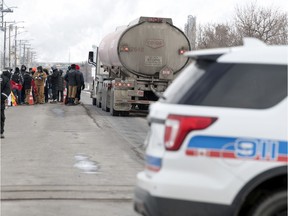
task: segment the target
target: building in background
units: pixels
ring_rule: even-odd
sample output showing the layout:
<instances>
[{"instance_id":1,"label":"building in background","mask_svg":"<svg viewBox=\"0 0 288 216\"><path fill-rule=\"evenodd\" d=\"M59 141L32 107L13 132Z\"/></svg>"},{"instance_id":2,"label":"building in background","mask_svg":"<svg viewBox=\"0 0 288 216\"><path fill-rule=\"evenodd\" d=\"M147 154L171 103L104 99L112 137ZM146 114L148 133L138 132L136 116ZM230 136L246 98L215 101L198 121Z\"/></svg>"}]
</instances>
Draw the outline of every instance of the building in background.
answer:
<instances>
[{"instance_id":1,"label":"building in background","mask_svg":"<svg viewBox=\"0 0 288 216\"><path fill-rule=\"evenodd\" d=\"M191 15L189 15L187 20L187 24L186 22L184 29L184 32L188 38L190 42L191 46L191 50L195 50L196 46L196 17Z\"/></svg>"}]
</instances>

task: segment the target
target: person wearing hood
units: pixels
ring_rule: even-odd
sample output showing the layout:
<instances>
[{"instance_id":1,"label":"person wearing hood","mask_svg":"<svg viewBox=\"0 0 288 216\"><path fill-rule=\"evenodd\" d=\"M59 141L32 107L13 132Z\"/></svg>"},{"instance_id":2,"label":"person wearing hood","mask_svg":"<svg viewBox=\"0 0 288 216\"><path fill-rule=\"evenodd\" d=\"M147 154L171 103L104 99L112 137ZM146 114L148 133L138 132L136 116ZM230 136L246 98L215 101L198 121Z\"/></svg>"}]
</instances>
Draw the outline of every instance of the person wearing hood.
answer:
<instances>
[{"instance_id":1,"label":"person wearing hood","mask_svg":"<svg viewBox=\"0 0 288 216\"><path fill-rule=\"evenodd\" d=\"M60 69L59 71L58 82L57 89L58 87L57 100L59 102L63 102L64 98L64 94L63 92L65 88L64 79L63 72L64 71Z\"/></svg>"},{"instance_id":2,"label":"person wearing hood","mask_svg":"<svg viewBox=\"0 0 288 216\"><path fill-rule=\"evenodd\" d=\"M38 95L37 88L35 83L35 79L34 81L33 76L37 70L37 69L38 68L34 67L33 66L31 74L32 78L31 87L32 85L32 91L33 101L36 103Z\"/></svg>"},{"instance_id":3,"label":"person wearing hood","mask_svg":"<svg viewBox=\"0 0 288 216\"><path fill-rule=\"evenodd\" d=\"M45 103L44 90L44 84L47 77L47 75L43 70L42 66L38 66L37 68L37 72L34 73L33 77L35 81L35 83L37 90L37 98L36 103L44 104Z\"/></svg>"},{"instance_id":4,"label":"person wearing hood","mask_svg":"<svg viewBox=\"0 0 288 216\"><path fill-rule=\"evenodd\" d=\"M22 74L21 75L20 70L17 66L15 69L14 75L13 73L11 80L12 88L13 93L17 99L17 104L19 105L23 104L22 99L22 93L23 85L22 87L24 80Z\"/></svg>"},{"instance_id":5,"label":"person wearing hood","mask_svg":"<svg viewBox=\"0 0 288 216\"><path fill-rule=\"evenodd\" d=\"M1 93L1 128L1 139L5 138L4 137L4 129L6 117L5 116L5 101L9 96L11 92L10 81L11 73L8 71L4 71L1 75L0 79Z\"/></svg>"},{"instance_id":6,"label":"person wearing hood","mask_svg":"<svg viewBox=\"0 0 288 216\"><path fill-rule=\"evenodd\" d=\"M27 71L27 67L24 65L22 65L20 71L20 72L23 79L24 75ZM26 89L22 88L21 93L21 103L22 105L25 101L25 90Z\"/></svg>"},{"instance_id":7,"label":"person wearing hood","mask_svg":"<svg viewBox=\"0 0 288 216\"><path fill-rule=\"evenodd\" d=\"M51 78L50 82L51 80L52 95L52 99L51 103L55 103L57 102L58 94L58 86L59 72L56 66L55 65L51 67L52 71Z\"/></svg>"},{"instance_id":8,"label":"person wearing hood","mask_svg":"<svg viewBox=\"0 0 288 216\"><path fill-rule=\"evenodd\" d=\"M32 82L32 78L33 79L31 74L27 71L24 74L24 78L23 76L24 80L23 86L25 93L25 104L28 105L29 105L29 99L31 91Z\"/></svg>"},{"instance_id":9,"label":"person wearing hood","mask_svg":"<svg viewBox=\"0 0 288 216\"><path fill-rule=\"evenodd\" d=\"M49 72L47 68L45 68L42 70L46 73L47 77L47 78L44 85L44 89L45 103L48 103L49 99L49 95L50 83L50 77Z\"/></svg>"}]
</instances>

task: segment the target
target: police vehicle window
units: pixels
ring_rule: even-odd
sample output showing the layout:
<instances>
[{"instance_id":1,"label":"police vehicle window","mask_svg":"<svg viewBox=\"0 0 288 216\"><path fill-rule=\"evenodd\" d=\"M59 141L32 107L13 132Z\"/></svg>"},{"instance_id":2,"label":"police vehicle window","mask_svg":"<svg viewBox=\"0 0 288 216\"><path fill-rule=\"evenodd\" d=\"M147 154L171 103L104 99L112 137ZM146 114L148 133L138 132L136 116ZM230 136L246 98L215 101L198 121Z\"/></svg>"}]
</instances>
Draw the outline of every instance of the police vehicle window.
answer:
<instances>
[{"instance_id":1,"label":"police vehicle window","mask_svg":"<svg viewBox=\"0 0 288 216\"><path fill-rule=\"evenodd\" d=\"M170 103L178 103L179 100L185 95L187 91L190 91L191 87L192 86L203 76L206 71L206 68L215 63L216 62L207 62L203 61L199 62L199 61L192 64L191 64L183 71L180 74L177 78L167 89L164 93L164 97L160 100L161 102Z\"/></svg>"},{"instance_id":2,"label":"police vehicle window","mask_svg":"<svg viewBox=\"0 0 288 216\"><path fill-rule=\"evenodd\" d=\"M222 65L224 70L219 70L208 73L197 83L197 88L189 92L178 103L185 104L211 106L224 107L245 108L258 109L263 109L271 107L283 100L287 95L287 67L278 65L263 65L241 64L237 64L230 67L224 67L228 64L218 64Z\"/></svg>"}]
</instances>

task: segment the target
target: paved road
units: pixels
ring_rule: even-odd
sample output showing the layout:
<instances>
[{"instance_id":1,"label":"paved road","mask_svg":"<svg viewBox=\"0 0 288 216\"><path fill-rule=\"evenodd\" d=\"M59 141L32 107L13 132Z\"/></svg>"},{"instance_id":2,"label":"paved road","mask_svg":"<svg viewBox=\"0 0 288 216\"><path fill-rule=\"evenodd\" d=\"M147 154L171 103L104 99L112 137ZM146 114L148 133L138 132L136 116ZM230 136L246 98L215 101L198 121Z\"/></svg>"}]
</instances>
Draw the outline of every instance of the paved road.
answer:
<instances>
[{"instance_id":1,"label":"paved road","mask_svg":"<svg viewBox=\"0 0 288 216\"><path fill-rule=\"evenodd\" d=\"M53 215L70 216L78 215L97 216L132 216L136 215L132 205L133 191L136 180L136 173L143 169L143 148L142 144L148 128L145 117L113 117L89 104L70 107L59 104L46 104L44 105L11 107L7 111L6 138L1 141L1 175L2 203L1 216L39 216ZM83 99L85 104L85 95Z\"/></svg>"},{"instance_id":2,"label":"paved road","mask_svg":"<svg viewBox=\"0 0 288 216\"><path fill-rule=\"evenodd\" d=\"M81 102L82 100L83 105L87 111L88 115L97 123L106 125L104 122L108 123L109 127L113 127L119 135L125 139L130 147L143 162L144 156L144 148L143 144L147 134L149 127L146 118L147 114L143 113L132 113L127 117L115 116L111 116L109 112L102 111L102 109L92 105L92 100L88 92L83 92Z\"/></svg>"}]
</instances>

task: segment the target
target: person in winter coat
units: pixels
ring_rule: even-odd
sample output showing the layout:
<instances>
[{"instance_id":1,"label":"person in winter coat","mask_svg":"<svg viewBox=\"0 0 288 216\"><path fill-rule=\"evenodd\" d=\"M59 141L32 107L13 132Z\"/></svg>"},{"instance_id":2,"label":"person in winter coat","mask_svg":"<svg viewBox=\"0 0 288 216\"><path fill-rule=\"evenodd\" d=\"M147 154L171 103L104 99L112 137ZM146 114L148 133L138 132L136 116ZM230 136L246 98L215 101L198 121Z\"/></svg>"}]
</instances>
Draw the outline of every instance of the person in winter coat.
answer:
<instances>
[{"instance_id":1,"label":"person in winter coat","mask_svg":"<svg viewBox=\"0 0 288 216\"><path fill-rule=\"evenodd\" d=\"M64 74L64 79L66 90L66 97L64 102L66 106L68 103L68 99L69 91L68 93L69 89L68 86L69 88L68 81L68 74L71 69L71 66L68 66L68 68L65 75Z\"/></svg>"},{"instance_id":2,"label":"person in winter coat","mask_svg":"<svg viewBox=\"0 0 288 216\"><path fill-rule=\"evenodd\" d=\"M21 93L21 103L22 105L25 101L25 90L26 89L22 88ZM25 65L22 65L20 71L22 77L24 77L24 75L27 71L26 72L27 68Z\"/></svg>"},{"instance_id":3,"label":"person in winter coat","mask_svg":"<svg viewBox=\"0 0 288 216\"><path fill-rule=\"evenodd\" d=\"M16 66L14 74L12 76L11 80L13 81L12 83L13 87L12 85L12 91L14 95L17 99L17 104L20 105L22 104L22 94L23 84L24 80L22 74L20 72L19 68L17 67ZM17 84L18 85L13 85L13 82Z\"/></svg>"},{"instance_id":4,"label":"person in winter coat","mask_svg":"<svg viewBox=\"0 0 288 216\"><path fill-rule=\"evenodd\" d=\"M56 103L57 101L58 89L57 85L58 87L58 82L59 72L56 66L55 65L51 67L52 71L51 77L51 81L52 95L52 102L50 103Z\"/></svg>"},{"instance_id":5,"label":"person in winter coat","mask_svg":"<svg viewBox=\"0 0 288 216\"><path fill-rule=\"evenodd\" d=\"M35 84L37 89L38 96L36 102L37 103L43 104L45 103L44 90L44 84L47 77L47 75L43 70L42 66L38 66L37 68L37 72L34 73L33 78L35 80Z\"/></svg>"},{"instance_id":6,"label":"person in winter coat","mask_svg":"<svg viewBox=\"0 0 288 216\"><path fill-rule=\"evenodd\" d=\"M57 101L59 102L63 102L63 92L65 88L64 82L63 71L64 70L59 70L58 82L57 89L58 87Z\"/></svg>"},{"instance_id":7,"label":"person in winter coat","mask_svg":"<svg viewBox=\"0 0 288 216\"><path fill-rule=\"evenodd\" d=\"M67 105L75 105L74 100L75 102L75 97L77 92L77 88L76 69L76 65L72 63L71 68L68 73L67 72L64 78L67 83L68 81L68 101Z\"/></svg>"},{"instance_id":8,"label":"person in winter coat","mask_svg":"<svg viewBox=\"0 0 288 216\"><path fill-rule=\"evenodd\" d=\"M25 72L24 74L24 78L23 76L24 80L23 87L25 91L25 104L29 105L29 99L31 91L32 81L33 78L32 77L30 73L29 72Z\"/></svg>"},{"instance_id":9,"label":"person in winter coat","mask_svg":"<svg viewBox=\"0 0 288 216\"><path fill-rule=\"evenodd\" d=\"M45 80L44 89L45 103L48 103L49 97L50 81L50 77L49 72L47 68L44 68L43 70L46 74L47 75L47 79Z\"/></svg>"},{"instance_id":10,"label":"person in winter coat","mask_svg":"<svg viewBox=\"0 0 288 216\"><path fill-rule=\"evenodd\" d=\"M4 135L4 129L6 117L5 116L5 100L7 99L11 92L10 84L10 80L11 74L9 71L5 71L1 74L0 78L1 94L1 129L1 139L5 138Z\"/></svg>"},{"instance_id":11,"label":"person in winter coat","mask_svg":"<svg viewBox=\"0 0 288 216\"><path fill-rule=\"evenodd\" d=\"M37 70L37 69L38 68L34 67L33 66L31 74L32 78L32 83L31 81L32 88L32 92L34 103L36 103L38 95L37 88L35 83L35 79L34 81L33 76Z\"/></svg>"},{"instance_id":12,"label":"person in winter coat","mask_svg":"<svg viewBox=\"0 0 288 216\"><path fill-rule=\"evenodd\" d=\"M76 72L77 87L77 91L76 95L75 102L74 102L76 105L80 103L81 91L82 90L85 88L84 79L83 73L80 70L80 66L78 65L76 65L76 69L77 73Z\"/></svg>"}]
</instances>

